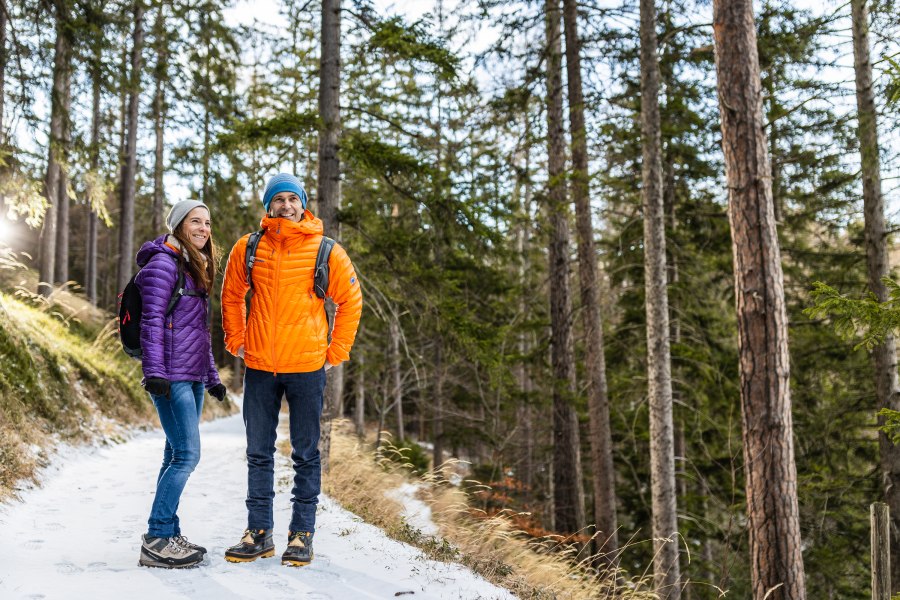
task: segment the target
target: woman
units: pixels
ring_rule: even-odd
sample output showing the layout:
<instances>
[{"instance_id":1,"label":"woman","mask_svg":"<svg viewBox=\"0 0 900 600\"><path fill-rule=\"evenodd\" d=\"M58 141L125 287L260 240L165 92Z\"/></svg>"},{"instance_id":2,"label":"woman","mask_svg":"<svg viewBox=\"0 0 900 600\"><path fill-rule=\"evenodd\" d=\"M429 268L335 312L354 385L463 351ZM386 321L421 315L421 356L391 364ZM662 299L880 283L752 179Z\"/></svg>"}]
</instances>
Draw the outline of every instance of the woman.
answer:
<instances>
[{"instance_id":1,"label":"woman","mask_svg":"<svg viewBox=\"0 0 900 600\"><path fill-rule=\"evenodd\" d=\"M217 254L211 237L209 208L201 202L188 200L174 204L166 219L170 234L145 243L138 252L137 262L141 269L135 279L142 301L141 337L143 384L155 404L166 439L163 462L158 476L156 492L150 515L148 532L144 534L139 564L145 566L176 568L190 567L202 562L206 548L191 543L182 535L177 510L182 492L200 457L199 420L206 388L216 399L223 400L226 392L219 379L211 349L208 292L212 289ZM176 294L180 286L184 294Z\"/></svg>"}]
</instances>

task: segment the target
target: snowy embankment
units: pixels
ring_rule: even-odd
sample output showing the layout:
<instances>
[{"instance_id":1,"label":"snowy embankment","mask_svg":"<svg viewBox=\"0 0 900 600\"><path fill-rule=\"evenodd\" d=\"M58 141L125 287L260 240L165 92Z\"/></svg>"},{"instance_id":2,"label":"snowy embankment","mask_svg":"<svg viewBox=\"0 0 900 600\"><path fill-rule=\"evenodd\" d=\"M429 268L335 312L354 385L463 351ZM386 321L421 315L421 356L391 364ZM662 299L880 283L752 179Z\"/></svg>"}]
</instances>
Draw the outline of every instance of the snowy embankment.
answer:
<instances>
[{"instance_id":1,"label":"snowy embankment","mask_svg":"<svg viewBox=\"0 0 900 600\"><path fill-rule=\"evenodd\" d=\"M282 567L279 557L284 548L290 514L290 482L293 473L286 460L280 460L276 472L275 527L276 557L245 564L227 563L223 558L224 548L238 541L247 521L244 503L246 484L243 425L240 414L201 425L202 458L185 491L179 511L183 531L191 540L206 546L210 552L201 567L184 570L147 569L137 566L141 534L145 529L162 452L162 431L144 433L123 444L92 450L64 450L43 475L44 486L22 493L22 501L0 506L0 598L95 599L189 598L196 599L264 598L270 600L293 598L354 600L372 598L493 599L514 598L508 591L496 587L460 565L440 563L424 558L419 550L387 538L382 531L363 522L323 495L320 502L313 564L303 568Z\"/></svg>"}]
</instances>

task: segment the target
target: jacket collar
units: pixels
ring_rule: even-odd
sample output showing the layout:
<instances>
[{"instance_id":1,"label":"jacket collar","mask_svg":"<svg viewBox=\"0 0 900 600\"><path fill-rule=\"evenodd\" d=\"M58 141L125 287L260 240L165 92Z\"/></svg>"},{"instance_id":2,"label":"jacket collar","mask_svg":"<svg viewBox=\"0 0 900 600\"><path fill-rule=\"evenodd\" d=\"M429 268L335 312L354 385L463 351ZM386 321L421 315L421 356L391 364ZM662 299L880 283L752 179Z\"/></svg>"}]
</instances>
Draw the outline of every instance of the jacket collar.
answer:
<instances>
[{"instance_id":1,"label":"jacket collar","mask_svg":"<svg viewBox=\"0 0 900 600\"><path fill-rule=\"evenodd\" d=\"M272 218L268 216L263 217L260 223L262 229L266 231L266 235L278 241L293 237L309 235L322 234L324 229L322 221L314 216L309 210L305 210L302 221L296 222L281 218Z\"/></svg>"}]
</instances>

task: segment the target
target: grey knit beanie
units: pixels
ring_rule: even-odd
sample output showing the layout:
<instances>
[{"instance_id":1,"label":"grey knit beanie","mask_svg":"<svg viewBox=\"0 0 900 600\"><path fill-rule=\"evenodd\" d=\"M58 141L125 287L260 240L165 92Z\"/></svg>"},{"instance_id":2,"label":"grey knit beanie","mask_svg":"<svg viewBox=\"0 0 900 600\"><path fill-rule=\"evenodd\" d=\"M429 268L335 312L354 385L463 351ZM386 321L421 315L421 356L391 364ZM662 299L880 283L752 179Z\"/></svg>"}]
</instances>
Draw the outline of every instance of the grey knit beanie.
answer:
<instances>
[{"instance_id":1,"label":"grey knit beanie","mask_svg":"<svg viewBox=\"0 0 900 600\"><path fill-rule=\"evenodd\" d=\"M165 220L170 233L174 233L174 231L186 216L194 209L198 207L206 208L208 212L210 208L202 202L195 200L184 200L173 205Z\"/></svg>"}]
</instances>

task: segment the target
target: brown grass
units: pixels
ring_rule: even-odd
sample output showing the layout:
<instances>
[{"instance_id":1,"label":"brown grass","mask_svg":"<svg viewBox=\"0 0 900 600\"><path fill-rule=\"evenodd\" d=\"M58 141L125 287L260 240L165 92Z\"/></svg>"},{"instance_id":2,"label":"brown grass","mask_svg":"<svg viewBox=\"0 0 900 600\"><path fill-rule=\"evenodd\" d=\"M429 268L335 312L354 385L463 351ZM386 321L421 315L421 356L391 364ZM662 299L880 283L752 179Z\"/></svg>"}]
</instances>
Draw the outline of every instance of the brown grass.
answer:
<instances>
[{"instance_id":1,"label":"brown grass","mask_svg":"<svg viewBox=\"0 0 900 600\"><path fill-rule=\"evenodd\" d=\"M652 581L646 576L630 579L621 571L600 574L590 567L591 557L580 560L576 559L574 547L563 544L557 539L532 539L516 528L512 515L502 513L490 516L473 509L468 495L457 487L430 477L418 477L383 455L378 457L354 435L349 422L337 421L332 429L330 470L323 479L324 491L346 508L367 521L385 530L392 538L420 547L430 559L463 563L490 581L511 591L523 599L648 599L657 597L652 591ZM433 520L441 530L439 538L425 535L405 522L401 504L384 494L405 483L412 483L420 489L419 497L431 507Z\"/></svg>"}]
</instances>

